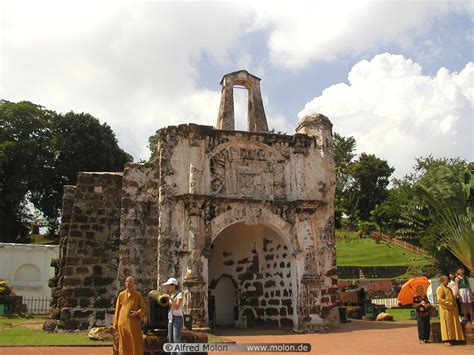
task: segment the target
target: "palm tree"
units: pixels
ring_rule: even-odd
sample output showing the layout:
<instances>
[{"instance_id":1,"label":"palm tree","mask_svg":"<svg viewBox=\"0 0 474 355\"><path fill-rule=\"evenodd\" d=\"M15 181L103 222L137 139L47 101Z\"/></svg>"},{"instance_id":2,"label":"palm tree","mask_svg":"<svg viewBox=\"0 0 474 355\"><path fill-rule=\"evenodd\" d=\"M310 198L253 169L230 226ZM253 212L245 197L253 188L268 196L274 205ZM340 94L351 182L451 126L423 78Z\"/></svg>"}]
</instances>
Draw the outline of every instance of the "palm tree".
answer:
<instances>
[{"instance_id":1,"label":"palm tree","mask_svg":"<svg viewBox=\"0 0 474 355\"><path fill-rule=\"evenodd\" d=\"M436 225L435 224L438 246L447 248L454 255L474 274L474 221L473 217L474 203L474 163L470 163L466 171L460 175L447 166L438 166L428 171L415 186L416 190L428 204L430 206L435 217Z\"/></svg>"}]
</instances>

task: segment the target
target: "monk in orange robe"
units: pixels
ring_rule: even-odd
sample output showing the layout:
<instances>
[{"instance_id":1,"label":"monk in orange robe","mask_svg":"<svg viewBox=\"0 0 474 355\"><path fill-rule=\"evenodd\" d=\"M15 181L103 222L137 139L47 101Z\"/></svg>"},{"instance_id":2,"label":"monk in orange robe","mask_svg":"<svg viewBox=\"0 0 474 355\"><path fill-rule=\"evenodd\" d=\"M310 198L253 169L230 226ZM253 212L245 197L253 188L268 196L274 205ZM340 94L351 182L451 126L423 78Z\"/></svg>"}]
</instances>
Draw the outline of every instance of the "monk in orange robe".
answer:
<instances>
[{"instance_id":1,"label":"monk in orange robe","mask_svg":"<svg viewBox=\"0 0 474 355\"><path fill-rule=\"evenodd\" d=\"M120 293L117 299L113 323L114 330L118 332L119 337L118 354L121 355L143 355L144 351L144 344L140 324L140 319L146 317L146 307L142 295L134 289L134 278L130 276L125 279L125 285L126 289Z\"/></svg>"},{"instance_id":2,"label":"monk in orange robe","mask_svg":"<svg viewBox=\"0 0 474 355\"><path fill-rule=\"evenodd\" d=\"M447 345L451 345L453 341L464 341L465 339L459 319L455 298L451 290L448 286L449 280L448 276L442 276L440 280L441 284L437 289L436 293L439 305L441 334L442 341Z\"/></svg>"}]
</instances>

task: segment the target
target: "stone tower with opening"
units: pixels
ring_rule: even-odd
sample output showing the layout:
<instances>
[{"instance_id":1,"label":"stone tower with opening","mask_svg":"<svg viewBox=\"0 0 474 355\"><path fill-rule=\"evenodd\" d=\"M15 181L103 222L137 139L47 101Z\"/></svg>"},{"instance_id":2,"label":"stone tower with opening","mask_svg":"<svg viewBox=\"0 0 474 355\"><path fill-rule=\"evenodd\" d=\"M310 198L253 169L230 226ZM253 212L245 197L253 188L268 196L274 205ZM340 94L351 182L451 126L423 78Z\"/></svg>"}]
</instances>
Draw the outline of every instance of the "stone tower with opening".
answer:
<instances>
[{"instance_id":1,"label":"stone tower with opening","mask_svg":"<svg viewBox=\"0 0 474 355\"><path fill-rule=\"evenodd\" d=\"M335 172L332 141L332 125L326 116L318 114L306 116L301 120L294 135L269 133L260 90L260 79L243 70L225 75L221 81L222 94L216 127L188 124L163 128L156 132L154 160L147 164L127 164L123 173L79 173L76 186L65 186L61 230L60 258L56 261L57 275L52 281L55 310L67 329L82 329L111 323L115 298L126 276L135 275L138 290L145 294L170 277L177 277L185 297L185 311L193 315L194 326L205 327L214 325L290 327L300 331L309 331L338 325L337 292L333 206L335 187ZM233 88L237 84L248 89L248 131L234 131Z\"/></svg>"}]
</instances>

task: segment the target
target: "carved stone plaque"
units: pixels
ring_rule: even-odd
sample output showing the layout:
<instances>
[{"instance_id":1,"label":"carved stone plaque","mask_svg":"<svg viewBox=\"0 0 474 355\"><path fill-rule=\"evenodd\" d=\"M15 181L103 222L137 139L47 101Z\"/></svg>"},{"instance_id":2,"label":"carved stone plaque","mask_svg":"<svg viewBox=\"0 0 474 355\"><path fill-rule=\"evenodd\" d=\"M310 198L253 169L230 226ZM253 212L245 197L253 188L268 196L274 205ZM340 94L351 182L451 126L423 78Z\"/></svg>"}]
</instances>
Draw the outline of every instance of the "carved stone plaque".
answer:
<instances>
[{"instance_id":1,"label":"carved stone plaque","mask_svg":"<svg viewBox=\"0 0 474 355\"><path fill-rule=\"evenodd\" d=\"M214 193L238 197L238 196L260 198L283 198L285 193L284 188L284 168L283 161L273 152L260 147L248 147L230 146L219 151L212 157L210 162L211 170L211 188Z\"/></svg>"}]
</instances>

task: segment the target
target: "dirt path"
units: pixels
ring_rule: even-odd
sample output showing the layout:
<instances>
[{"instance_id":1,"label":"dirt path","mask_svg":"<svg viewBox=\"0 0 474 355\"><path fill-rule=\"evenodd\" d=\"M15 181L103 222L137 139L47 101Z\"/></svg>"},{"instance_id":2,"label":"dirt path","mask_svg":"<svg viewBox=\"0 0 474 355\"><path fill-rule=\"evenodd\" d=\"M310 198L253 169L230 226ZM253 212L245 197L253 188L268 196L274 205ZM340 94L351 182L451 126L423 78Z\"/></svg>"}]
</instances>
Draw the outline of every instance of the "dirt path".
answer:
<instances>
[{"instance_id":1,"label":"dirt path","mask_svg":"<svg viewBox=\"0 0 474 355\"><path fill-rule=\"evenodd\" d=\"M412 355L433 354L474 354L474 345L455 346L449 347L442 344L418 344L417 339L417 332L415 323L387 323L354 321L342 325L340 331L322 334L293 334L275 330L251 330L221 329L216 334L238 343L310 343L312 348L311 354L362 354L366 355L375 354L408 354ZM10 348L2 347L0 351L1 355L53 355L72 354L109 355L113 352L111 347L22 347ZM270 353L259 353L267 355Z\"/></svg>"}]
</instances>

